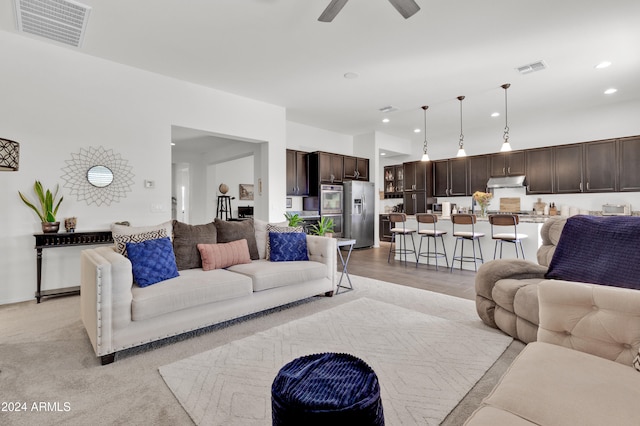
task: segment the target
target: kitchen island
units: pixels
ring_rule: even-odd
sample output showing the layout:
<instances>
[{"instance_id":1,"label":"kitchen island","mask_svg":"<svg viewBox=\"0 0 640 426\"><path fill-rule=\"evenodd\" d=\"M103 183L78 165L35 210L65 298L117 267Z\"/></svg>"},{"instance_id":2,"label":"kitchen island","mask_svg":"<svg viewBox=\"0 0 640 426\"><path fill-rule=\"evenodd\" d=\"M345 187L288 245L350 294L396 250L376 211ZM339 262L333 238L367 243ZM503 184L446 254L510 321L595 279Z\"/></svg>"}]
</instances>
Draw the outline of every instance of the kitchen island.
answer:
<instances>
[{"instance_id":1,"label":"kitchen island","mask_svg":"<svg viewBox=\"0 0 640 426\"><path fill-rule=\"evenodd\" d=\"M538 215L520 215L520 222L517 228L519 233L529 236L522 241L526 259L537 263L536 253L541 244L540 229L544 222L554 216ZM491 226L487 217L477 217L477 222L474 231L484 233L484 237L480 238L480 243L485 262L493 260L495 241L491 237ZM444 242L448 260L450 266L456 241L453 235L451 218L438 215L437 229L448 232L444 236ZM503 258L516 258L514 244L503 243ZM414 216L407 216L407 228L418 229L418 224ZM465 255L471 255L472 251L471 241L465 241ZM413 237L417 252L419 249L421 238L416 232ZM462 269L474 270L474 263L463 262ZM498 232L507 233L512 233L514 228L500 227ZM457 229L464 231L470 231L471 227L458 225ZM428 257L419 257L419 264L427 264ZM429 224L420 224L421 229L428 229ZM422 251L426 251L427 241L424 241ZM455 269L460 269L460 262L456 262ZM442 251L440 242L438 238L438 251ZM497 258L499 258L500 245L498 244ZM435 266L433 257L428 262ZM407 247L411 248L411 242L407 240ZM444 264L443 259L439 259L439 265ZM458 244L458 252L460 249L460 244ZM395 260L399 260L398 255Z\"/></svg>"}]
</instances>

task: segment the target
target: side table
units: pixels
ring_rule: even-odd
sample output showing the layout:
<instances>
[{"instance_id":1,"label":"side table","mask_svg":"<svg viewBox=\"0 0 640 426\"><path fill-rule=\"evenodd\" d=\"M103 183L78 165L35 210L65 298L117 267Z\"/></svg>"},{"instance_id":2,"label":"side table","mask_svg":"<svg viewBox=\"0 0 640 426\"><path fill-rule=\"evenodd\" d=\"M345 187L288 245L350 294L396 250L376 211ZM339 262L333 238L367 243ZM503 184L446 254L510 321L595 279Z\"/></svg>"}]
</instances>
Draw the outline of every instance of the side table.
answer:
<instances>
[{"instance_id":1,"label":"side table","mask_svg":"<svg viewBox=\"0 0 640 426\"><path fill-rule=\"evenodd\" d=\"M352 284L348 272L348 263L354 246L357 240L353 239L337 238L337 249L339 257L343 267L341 275L336 290L336 296L340 291L340 289L344 289L344 291L348 291L353 290ZM346 259L344 259L341 249L341 247L349 247L348 253ZM341 286L342 280L345 275L348 281L349 286Z\"/></svg>"},{"instance_id":2,"label":"side table","mask_svg":"<svg viewBox=\"0 0 640 426\"><path fill-rule=\"evenodd\" d=\"M38 304L42 297L75 294L79 294L80 290L80 286L41 291L42 273L42 255L43 249L50 248L56 248L87 245L113 244L113 240L111 231L92 231L90 232L56 233L36 233L34 236L36 241L35 248L37 252L37 287L35 295Z\"/></svg>"}]
</instances>

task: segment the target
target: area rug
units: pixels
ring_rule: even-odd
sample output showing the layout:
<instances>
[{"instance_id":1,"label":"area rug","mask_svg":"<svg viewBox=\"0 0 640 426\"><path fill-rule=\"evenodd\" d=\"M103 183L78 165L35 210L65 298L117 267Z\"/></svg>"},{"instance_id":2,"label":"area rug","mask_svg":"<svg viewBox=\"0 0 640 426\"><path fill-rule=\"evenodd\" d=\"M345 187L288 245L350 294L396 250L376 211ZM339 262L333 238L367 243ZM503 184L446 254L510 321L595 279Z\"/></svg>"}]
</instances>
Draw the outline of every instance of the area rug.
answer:
<instances>
[{"instance_id":1,"label":"area rug","mask_svg":"<svg viewBox=\"0 0 640 426\"><path fill-rule=\"evenodd\" d=\"M511 338L487 327L467 324L419 312L392 304L364 297L287 323L188 358L160 367L160 374L180 403L197 425L271 425L270 387L279 369L293 359L310 353L331 352L349 353L365 360L374 370L379 378L386 425L438 425L491 366L511 342Z\"/></svg>"}]
</instances>

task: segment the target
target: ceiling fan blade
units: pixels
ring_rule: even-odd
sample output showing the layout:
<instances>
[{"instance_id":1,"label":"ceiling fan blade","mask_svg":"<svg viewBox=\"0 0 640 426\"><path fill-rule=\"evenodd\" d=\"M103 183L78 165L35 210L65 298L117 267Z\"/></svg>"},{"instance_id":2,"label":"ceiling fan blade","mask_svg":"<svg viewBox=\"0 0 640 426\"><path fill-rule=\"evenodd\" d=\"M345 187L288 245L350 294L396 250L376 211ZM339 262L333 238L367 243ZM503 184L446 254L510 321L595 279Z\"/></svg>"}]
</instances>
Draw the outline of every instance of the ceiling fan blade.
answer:
<instances>
[{"instance_id":1,"label":"ceiling fan blade","mask_svg":"<svg viewBox=\"0 0 640 426\"><path fill-rule=\"evenodd\" d=\"M318 19L318 21L323 22L331 22L341 10L347 2L349 0L332 0L330 4L326 8Z\"/></svg>"},{"instance_id":2,"label":"ceiling fan blade","mask_svg":"<svg viewBox=\"0 0 640 426\"><path fill-rule=\"evenodd\" d=\"M402 16L406 19L412 16L420 10L420 8L414 0L388 0Z\"/></svg>"}]
</instances>

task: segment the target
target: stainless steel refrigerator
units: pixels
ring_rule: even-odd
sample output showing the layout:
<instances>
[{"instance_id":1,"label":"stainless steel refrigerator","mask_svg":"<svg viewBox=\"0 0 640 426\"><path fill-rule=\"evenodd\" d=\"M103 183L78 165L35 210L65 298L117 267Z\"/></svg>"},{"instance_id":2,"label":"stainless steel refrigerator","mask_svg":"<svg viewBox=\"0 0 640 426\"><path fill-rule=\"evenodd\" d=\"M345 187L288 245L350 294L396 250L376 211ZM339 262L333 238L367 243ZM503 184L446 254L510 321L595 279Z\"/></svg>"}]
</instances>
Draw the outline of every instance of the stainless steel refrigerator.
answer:
<instances>
[{"instance_id":1,"label":"stainless steel refrigerator","mask_svg":"<svg viewBox=\"0 0 640 426\"><path fill-rule=\"evenodd\" d=\"M372 182L356 181L346 181L344 184L344 213L343 238L356 239L355 248L371 247L374 243L374 222L375 184Z\"/></svg>"}]
</instances>

